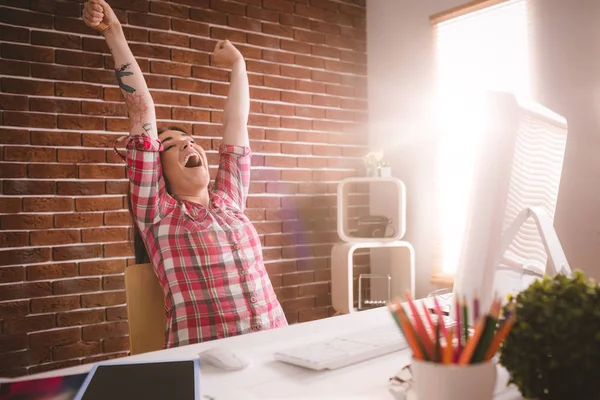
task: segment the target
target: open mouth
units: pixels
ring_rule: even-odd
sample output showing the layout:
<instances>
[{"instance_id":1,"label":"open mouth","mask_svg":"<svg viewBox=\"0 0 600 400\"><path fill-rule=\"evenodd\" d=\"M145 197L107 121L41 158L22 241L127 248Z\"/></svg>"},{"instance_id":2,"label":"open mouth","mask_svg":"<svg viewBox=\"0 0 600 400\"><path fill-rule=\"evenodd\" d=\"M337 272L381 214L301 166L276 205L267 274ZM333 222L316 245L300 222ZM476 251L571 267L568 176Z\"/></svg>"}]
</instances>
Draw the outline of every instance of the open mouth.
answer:
<instances>
[{"instance_id":1,"label":"open mouth","mask_svg":"<svg viewBox=\"0 0 600 400\"><path fill-rule=\"evenodd\" d=\"M198 153L192 152L187 155L184 161L184 166L187 168L194 168L202 166L202 161L200 156Z\"/></svg>"}]
</instances>

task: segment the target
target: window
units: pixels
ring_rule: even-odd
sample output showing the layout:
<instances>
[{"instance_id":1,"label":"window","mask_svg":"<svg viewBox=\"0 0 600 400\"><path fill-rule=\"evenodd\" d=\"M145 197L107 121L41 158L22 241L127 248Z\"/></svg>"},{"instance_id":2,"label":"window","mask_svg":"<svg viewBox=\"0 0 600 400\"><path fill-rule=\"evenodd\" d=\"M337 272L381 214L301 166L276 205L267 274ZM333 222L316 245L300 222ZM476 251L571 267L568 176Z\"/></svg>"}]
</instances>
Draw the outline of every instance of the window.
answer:
<instances>
[{"instance_id":1,"label":"window","mask_svg":"<svg viewBox=\"0 0 600 400\"><path fill-rule=\"evenodd\" d=\"M437 222L438 232L436 265L434 269L434 280L440 283L447 283L455 273L462 245L463 232L468 215L466 204L469 193L477 147L477 127L482 121L477 121L477 107L485 90L507 91L522 96L528 96L530 92L527 0L492 1L472 3L469 9L455 10L432 17L436 43L437 84L438 88L438 122L442 128L438 151L437 186Z\"/></svg>"}]
</instances>

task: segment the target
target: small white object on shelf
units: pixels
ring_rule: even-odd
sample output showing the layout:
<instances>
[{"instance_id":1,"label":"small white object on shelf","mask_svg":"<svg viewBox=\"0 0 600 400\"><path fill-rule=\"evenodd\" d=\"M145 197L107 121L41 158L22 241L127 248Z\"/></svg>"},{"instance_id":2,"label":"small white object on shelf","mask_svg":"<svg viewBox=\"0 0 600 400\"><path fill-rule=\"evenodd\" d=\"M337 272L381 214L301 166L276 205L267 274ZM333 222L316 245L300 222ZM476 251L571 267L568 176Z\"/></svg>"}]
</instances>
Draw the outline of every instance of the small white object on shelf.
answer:
<instances>
[{"instance_id":1,"label":"small white object on shelf","mask_svg":"<svg viewBox=\"0 0 600 400\"><path fill-rule=\"evenodd\" d=\"M406 189L404 183L399 179L392 177L358 177L344 179L339 183L337 193L337 229L339 238L345 242L358 242L362 243L367 242L377 243L384 242L390 242L401 240L405 234L406 229L405 225L406 215ZM391 221L392 235L382 238L370 238L353 236L350 230L349 194L352 184L369 184L370 188L370 197L375 196L374 192L382 185L394 188L393 192L397 199L393 199L392 203L396 205L395 209L390 211L390 215L386 215Z\"/></svg>"}]
</instances>

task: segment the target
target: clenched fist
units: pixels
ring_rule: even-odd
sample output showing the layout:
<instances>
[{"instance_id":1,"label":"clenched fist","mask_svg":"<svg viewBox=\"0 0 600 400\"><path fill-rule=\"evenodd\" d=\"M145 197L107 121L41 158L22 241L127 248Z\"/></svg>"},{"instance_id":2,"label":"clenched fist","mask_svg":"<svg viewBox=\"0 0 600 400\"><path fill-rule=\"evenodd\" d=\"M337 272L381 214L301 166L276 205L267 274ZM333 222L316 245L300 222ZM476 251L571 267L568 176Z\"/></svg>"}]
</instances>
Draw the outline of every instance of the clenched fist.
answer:
<instances>
[{"instance_id":1,"label":"clenched fist","mask_svg":"<svg viewBox=\"0 0 600 400\"><path fill-rule=\"evenodd\" d=\"M84 4L83 13L83 19L86 25L98 31L103 32L120 23L110 5L104 0L89 0Z\"/></svg>"},{"instance_id":2,"label":"clenched fist","mask_svg":"<svg viewBox=\"0 0 600 400\"><path fill-rule=\"evenodd\" d=\"M216 44L213 55L213 59L216 66L230 68L234 65L237 60L243 60L243 57L239 50L233 46L229 40L223 40L225 41L220 41Z\"/></svg>"}]
</instances>

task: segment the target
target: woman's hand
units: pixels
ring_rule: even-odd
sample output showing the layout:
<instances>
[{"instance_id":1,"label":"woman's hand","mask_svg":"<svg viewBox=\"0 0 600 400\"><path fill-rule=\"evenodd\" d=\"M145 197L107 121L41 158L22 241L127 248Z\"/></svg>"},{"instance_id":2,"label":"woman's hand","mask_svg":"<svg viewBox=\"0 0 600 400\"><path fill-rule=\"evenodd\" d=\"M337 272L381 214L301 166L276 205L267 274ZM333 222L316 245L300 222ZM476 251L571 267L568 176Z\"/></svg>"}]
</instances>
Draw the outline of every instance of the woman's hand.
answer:
<instances>
[{"instance_id":1,"label":"woman's hand","mask_svg":"<svg viewBox=\"0 0 600 400\"><path fill-rule=\"evenodd\" d=\"M110 5L104 0L89 0L84 4L83 13L83 19L86 25L101 32L104 32L109 29L120 24L120 23Z\"/></svg>"},{"instance_id":2,"label":"woman's hand","mask_svg":"<svg viewBox=\"0 0 600 400\"><path fill-rule=\"evenodd\" d=\"M213 55L213 59L216 66L227 68L231 68L238 61L243 59L243 57L239 50L233 46L229 40L223 40L225 41L220 41L216 44Z\"/></svg>"}]
</instances>

